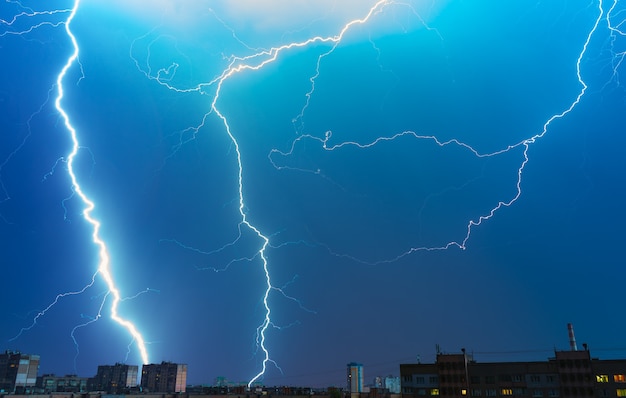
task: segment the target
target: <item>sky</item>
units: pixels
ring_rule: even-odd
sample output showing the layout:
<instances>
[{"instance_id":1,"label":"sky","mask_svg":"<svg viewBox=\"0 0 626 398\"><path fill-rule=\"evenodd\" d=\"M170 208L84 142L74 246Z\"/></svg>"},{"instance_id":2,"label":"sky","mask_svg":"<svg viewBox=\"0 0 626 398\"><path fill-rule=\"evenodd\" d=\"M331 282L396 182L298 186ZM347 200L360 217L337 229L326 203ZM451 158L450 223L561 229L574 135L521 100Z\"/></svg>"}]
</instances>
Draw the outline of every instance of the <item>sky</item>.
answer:
<instances>
[{"instance_id":1,"label":"sky","mask_svg":"<svg viewBox=\"0 0 626 398\"><path fill-rule=\"evenodd\" d=\"M479 361L544 360L568 346L567 323L573 323L579 346L587 342L594 357L606 359L626 357L624 304L626 219L625 90L621 82L626 44L626 4L617 0L504 1L277 1L64 1L34 2L7 0L0 7L0 304L0 349L41 355L40 373L94 375L99 364L173 361L188 364L189 384L211 384L217 376L236 382L258 381L266 385L345 386L346 363L363 363L366 383L378 376L399 375L399 363L434 362L437 350L457 354L463 347Z\"/></svg>"}]
</instances>

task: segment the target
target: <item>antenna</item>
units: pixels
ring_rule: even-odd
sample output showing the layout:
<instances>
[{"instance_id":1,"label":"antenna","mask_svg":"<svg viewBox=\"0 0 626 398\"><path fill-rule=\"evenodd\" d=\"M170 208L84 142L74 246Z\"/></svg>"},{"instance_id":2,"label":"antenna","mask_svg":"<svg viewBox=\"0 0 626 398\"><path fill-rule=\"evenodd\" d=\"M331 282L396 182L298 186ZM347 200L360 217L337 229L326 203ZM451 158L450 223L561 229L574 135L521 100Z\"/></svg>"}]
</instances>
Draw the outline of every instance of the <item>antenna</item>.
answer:
<instances>
[{"instance_id":1,"label":"antenna","mask_svg":"<svg viewBox=\"0 0 626 398\"><path fill-rule=\"evenodd\" d=\"M570 323L567 324L569 337L570 346L570 350L573 351L577 351L577 347L574 332L573 325Z\"/></svg>"}]
</instances>

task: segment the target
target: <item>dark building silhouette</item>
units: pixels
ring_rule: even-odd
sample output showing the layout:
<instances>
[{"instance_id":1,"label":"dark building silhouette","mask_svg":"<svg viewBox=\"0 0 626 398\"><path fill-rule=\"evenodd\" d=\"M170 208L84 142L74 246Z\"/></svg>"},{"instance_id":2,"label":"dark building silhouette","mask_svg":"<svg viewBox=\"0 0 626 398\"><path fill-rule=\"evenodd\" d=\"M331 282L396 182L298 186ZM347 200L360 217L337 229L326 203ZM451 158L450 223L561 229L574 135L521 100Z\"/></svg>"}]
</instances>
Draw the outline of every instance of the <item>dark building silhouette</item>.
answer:
<instances>
[{"instance_id":1,"label":"dark building silhouette","mask_svg":"<svg viewBox=\"0 0 626 398\"><path fill-rule=\"evenodd\" d=\"M31 355L23 354L17 351L7 351L0 355L0 393L30 393L36 384L40 358L38 355Z\"/></svg>"},{"instance_id":2,"label":"dark building silhouette","mask_svg":"<svg viewBox=\"0 0 626 398\"><path fill-rule=\"evenodd\" d=\"M477 363L467 353L455 354L438 354L435 364L400 364L401 382L401 391L403 398L409 398L436 395L442 397L501 397L505 396L520 397L626 397L626 359L618 360L603 360L592 358L585 346L585 350L567 351L555 351L555 357L546 361L528 362L511 362Z\"/></svg>"},{"instance_id":3,"label":"dark building silhouette","mask_svg":"<svg viewBox=\"0 0 626 398\"><path fill-rule=\"evenodd\" d=\"M98 366L97 374L93 378L89 378L87 387L89 391L102 391L111 394L119 394L127 392L137 387L138 367L137 365L129 365L118 363L114 365L102 365Z\"/></svg>"},{"instance_id":4,"label":"dark building silhouette","mask_svg":"<svg viewBox=\"0 0 626 398\"><path fill-rule=\"evenodd\" d=\"M142 390L146 392L173 393L186 392L187 364L177 364L169 362L163 362L160 364L151 364L143 365L142 369L141 384Z\"/></svg>"},{"instance_id":5,"label":"dark building silhouette","mask_svg":"<svg viewBox=\"0 0 626 398\"><path fill-rule=\"evenodd\" d=\"M53 374L47 374L37 378L37 387L38 391L47 394L58 392L82 393L87 392L87 386L88 378L84 377L79 377L75 375L57 376Z\"/></svg>"}]
</instances>

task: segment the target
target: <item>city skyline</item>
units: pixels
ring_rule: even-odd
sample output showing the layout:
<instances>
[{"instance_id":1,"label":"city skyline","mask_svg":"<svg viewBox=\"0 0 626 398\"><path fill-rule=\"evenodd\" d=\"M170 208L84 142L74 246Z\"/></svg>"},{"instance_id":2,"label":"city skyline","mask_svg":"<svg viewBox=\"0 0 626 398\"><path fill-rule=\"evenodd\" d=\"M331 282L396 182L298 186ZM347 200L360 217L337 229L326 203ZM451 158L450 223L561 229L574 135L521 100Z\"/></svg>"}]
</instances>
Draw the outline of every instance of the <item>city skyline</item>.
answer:
<instances>
[{"instance_id":1,"label":"city skyline","mask_svg":"<svg viewBox=\"0 0 626 398\"><path fill-rule=\"evenodd\" d=\"M89 1L53 1L45 3L12 1L0 6L0 49L4 62L0 86L0 279L5 282L0 290L0 349L41 354L41 369L80 374L103 363L187 363L189 384L222 376L251 383L333 385L345 382L345 364L356 360L377 375L392 374L397 363L414 360L433 361L439 348L454 353L462 347L488 359L515 354L521 359L537 358L566 345L564 325L575 324L579 341L606 357L624 357L626 321L620 313L625 275L622 251L626 170L622 120L626 93L620 80L626 48L623 29L626 4L619 0L559 3L431 1L241 1Z\"/></svg>"}]
</instances>

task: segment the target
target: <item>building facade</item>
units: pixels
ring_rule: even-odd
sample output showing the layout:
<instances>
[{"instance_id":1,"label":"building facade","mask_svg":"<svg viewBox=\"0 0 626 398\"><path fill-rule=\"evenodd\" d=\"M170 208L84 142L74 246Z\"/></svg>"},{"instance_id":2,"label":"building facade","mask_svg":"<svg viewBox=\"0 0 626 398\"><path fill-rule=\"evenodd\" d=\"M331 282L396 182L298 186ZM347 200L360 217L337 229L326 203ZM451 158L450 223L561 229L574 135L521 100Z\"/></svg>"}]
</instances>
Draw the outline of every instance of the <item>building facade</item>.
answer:
<instances>
[{"instance_id":1,"label":"building facade","mask_svg":"<svg viewBox=\"0 0 626 398\"><path fill-rule=\"evenodd\" d=\"M363 392L363 376L364 378L363 369L363 365L355 362L347 363L347 385L349 393L359 393Z\"/></svg>"},{"instance_id":2,"label":"building facade","mask_svg":"<svg viewBox=\"0 0 626 398\"><path fill-rule=\"evenodd\" d=\"M83 393L88 391L87 386L88 378L84 377L79 377L75 375L57 376L53 374L47 374L37 378L37 390L45 394L49 394L58 392L73 393Z\"/></svg>"},{"instance_id":3,"label":"building facade","mask_svg":"<svg viewBox=\"0 0 626 398\"><path fill-rule=\"evenodd\" d=\"M137 382L138 376L138 366L117 363L114 365L102 365L98 366L97 374L88 380L88 390L93 391L102 391L111 394L121 394L136 388L138 384Z\"/></svg>"},{"instance_id":4,"label":"building facade","mask_svg":"<svg viewBox=\"0 0 626 398\"><path fill-rule=\"evenodd\" d=\"M0 355L0 392L9 393L29 393L36 385L40 359L39 355L28 355L15 351L6 351Z\"/></svg>"},{"instance_id":5,"label":"building facade","mask_svg":"<svg viewBox=\"0 0 626 398\"><path fill-rule=\"evenodd\" d=\"M589 350L557 351L554 357L546 361L524 362L477 363L464 353L460 354L438 354L435 364L404 364L400 366L401 380L401 393L403 398L414 398L426 396L457 397L564 397L626 397L626 360L602 360L591 358Z\"/></svg>"},{"instance_id":6,"label":"building facade","mask_svg":"<svg viewBox=\"0 0 626 398\"><path fill-rule=\"evenodd\" d=\"M173 393L186 392L187 364L179 364L168 362L163 362L160 364L151 364L143 365L142 369L141 384L142 390L146 392Z\"/></svg>"}]
</instances>

